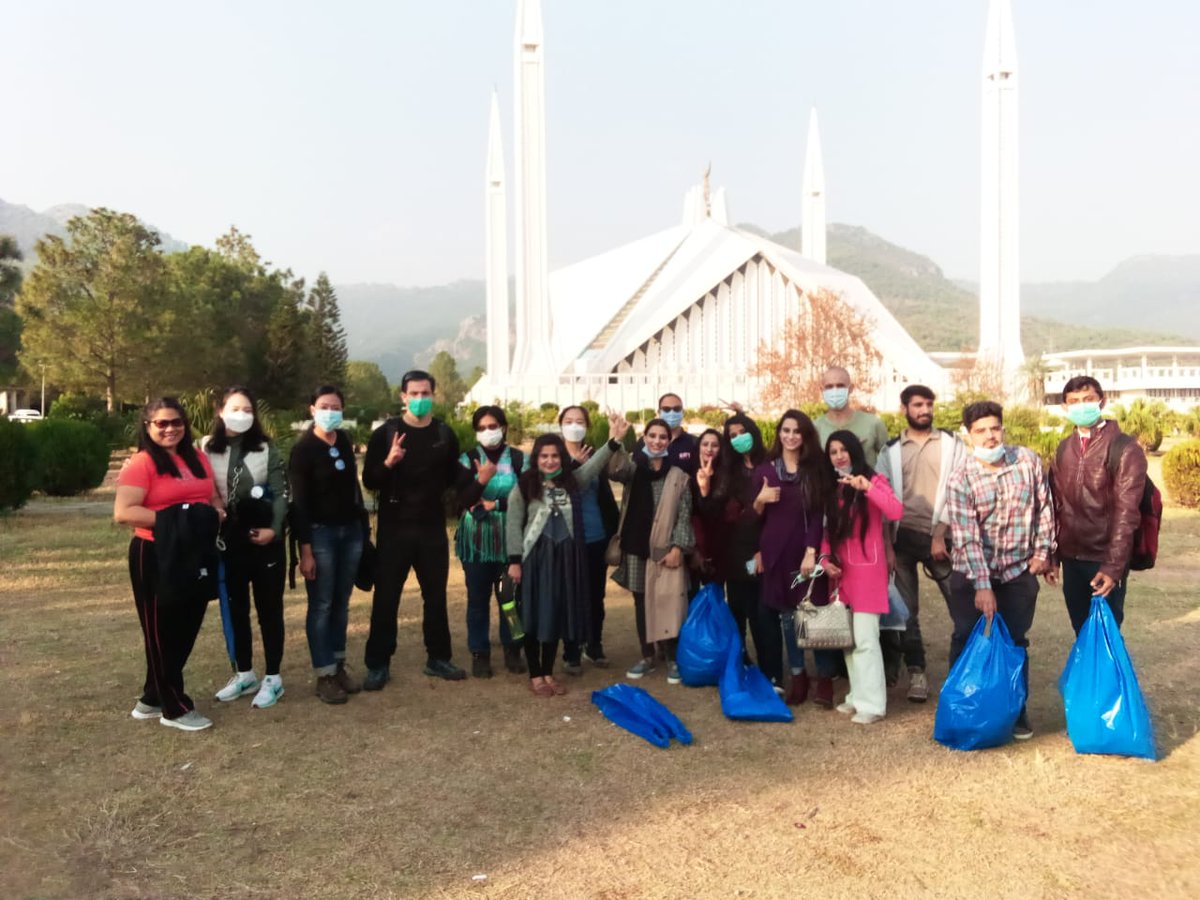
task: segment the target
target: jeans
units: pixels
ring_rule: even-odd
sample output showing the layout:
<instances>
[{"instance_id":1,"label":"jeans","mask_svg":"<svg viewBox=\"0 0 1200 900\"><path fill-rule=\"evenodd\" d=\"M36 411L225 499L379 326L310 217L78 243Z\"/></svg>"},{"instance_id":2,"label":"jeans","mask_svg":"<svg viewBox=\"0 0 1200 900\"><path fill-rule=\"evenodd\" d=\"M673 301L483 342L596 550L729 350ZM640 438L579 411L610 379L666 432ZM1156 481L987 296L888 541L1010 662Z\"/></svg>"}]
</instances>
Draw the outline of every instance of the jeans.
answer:
<instances>
[{"instance_id":1,"label":"jeans","mask_svg":"<svg viewBox=\"0 0 1200 900\"><path fill-rule=\"evenodd\" d=\"M1093 592L1090 582L1100 570L1101 562L1073 559L1062 559L1062 582L1065 601L1073 629L1077 636L1089 614ZM1128 572L1124 577L1115 585L1106 598L1118 628L1122 625L1124 604L1128 582Z\"/></svg>"},{"instance_id":2,"label":"jeans","mask_svg":"<svg viewBox=\"0 0 1200 900\"><path fill-rule=\"evenodd\" d=\"M472 654L489 654L491 649L490 638L490 608L494 596L498 609L500 602L499 584L508 565L502 562L463 562L462 566L466 585L467 595L466 623L469 649ZM500 642L505 647L520 647L520 642L513 641L507 620L502 613L498 616Z\"/></svg>"},{"instance_id":3,"label":"jeans","mask_svg":"<svg viewBox=\"0 0 1200 900\"><path fill-rule=\"evenodd\" d=\"M311 546L316 565L316 578L305 583L308 600L306 630L313 667L318 677L336 673L337 664L345 659L349 599L352 593L363 546L363 530L360 521L342 525L312 524Z\"/></svg>"},{"instance_id":4,"label":"jeans","mask_svg":"<svg viewBox=\"0 0 1200 900\"><path fill-rule=\"evenodd\" d=\"M791 674L798 674L805 671L805 651L797 646L793 612L778 613ZM836 674L838 666L838 658L842 656L842 650L813 650L817 678L831 678Z\"/></svg>"},{"instance_id":5,"label":"jeans","mask_svg":"<svg viewBox=\"0 0 1200 900\"><path fill-rule=\"evenodd\" d=\"M398 525L383 521L378 530L379 563L373 600L369 637L366 645L365 664L369 670L387 667L397 646L398 614L401 594L410 572L415 571L423 600L423 637L429 660L449 661L453 657L447 607L447 583L449 568L449 544L444 523L439 521L418 527Z\"/></svg>"},{"instance_id":6,"label":"jeans","mask_svg":"<svg viewBox=\"0 0 1200 900\"><path fill-rule=\"evenodd\" d=\"M931 547L932 536L907 528L899 528L894 545L896 562L895 583L908 608L910 616L903 632L891 632L890 642L884 641L884 651L891 670L898 673L901 657L910 670L923 671L926 665L925 651L919 620L919 584L918 569L921 564L932 562ZM936 583L945 600L949 601L950 587L948 578Z\"/></svg>"}]
</instances>

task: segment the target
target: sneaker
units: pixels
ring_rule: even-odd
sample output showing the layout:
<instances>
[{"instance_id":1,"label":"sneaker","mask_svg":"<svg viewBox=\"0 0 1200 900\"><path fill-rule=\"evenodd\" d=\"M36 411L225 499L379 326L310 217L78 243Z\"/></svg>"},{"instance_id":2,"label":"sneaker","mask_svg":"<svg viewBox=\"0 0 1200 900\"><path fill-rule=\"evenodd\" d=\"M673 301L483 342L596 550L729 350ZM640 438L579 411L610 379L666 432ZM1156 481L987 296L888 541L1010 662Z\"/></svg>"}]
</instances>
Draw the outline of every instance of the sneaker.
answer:
<instances>
[{"instance_id":1,"label":"sneaker","mask_svg":"<svg viewBox=\"0 0 1200 900\"><path fill-rule=\"evenodd\" d=\"M344 691L348 694L354 694L359 693L362 689L361 683L351 675L346 667L344 660L337 662L337 669L334 676Z\"/></svg>"},{"instance_id":2,"label":"sneaker","mask_svg":"<svg viewBox=\"0 0 1200 900\"><path fill-rule=\"evenodd\" d=\"M826 677L817 677L815 680L815 686L813 698L813 702L817 705L827 709L833 708L833 689L832 678Z\"/></svg>"},{"instance_id":3,"label":"sneaker","mask_svg":"<svg viewBox=\"0 0 1200 900\"><path fill-rule=\"evenodd\" d=\"M612 665L605 654L602 646L597 645L596 647L585 649L582 654L583 658L597 668L607 669Z\"/></svg>"},{"instance_id":4,"label":"sneaker","mask_svg":"<svg viewBox=\"0 0 1200 900\"><path fill-rule=\"evenodd\" d=\"M442 660L428 659L423 671L425 675L451 681L463 680L467 677L466 672L448 660Z\"/></svg>"},{"instance_id":5,"label":"sneaker","mask_svg":"<svg viewBox=\"0 0 1200 900\"><path fill-rule=\"evenodd\" d=\"M284 693L284 689L280 675L266 675L256 695L252 701L252 708L267 708L273 706Z\"/></svg>"},{"instance_id":6,"label":"sneaker","mask_svg":"<svg viewBox=\"0 0 1200 900\"><path fill-rule=\"evenodd\" d=\"M253 671L235 673L223 688L214 695L217 700L223 702L230 702L254 690L259 684L257 677Z\"/></svg>"},{"instance_id":7,"label":"sneaker","mask_svg":"<svg viewBox=\"0 0 1200 900\"><path fill-rule=\"evenodd\" d=\"M139 700L131 712L132 717L139 720L145 720L161 718L162 710L160 706L153 706L145 703Z\"/></svg>"},{"instance_id":8,"label":"sneaker","mask_svg":"<svg viewBox=\"0 0 1200 900\"><path fill-rule=\"evenodd\" d=\"M379 691L390 679L390 674L388 666L374 669L369 669L362 686L365 691Z\"/></svg>"},{"instance_id":9,"label":"sneaker","mask_svg":"<svg viewBox=\"0 0 1200 900\"><path fill-rule=\"evenodd\" d=\"M907 698L910 702L919 703L923 703L927 701L929 691L927 678L925 672L917 670L910 673L909 685L907 694Z\"/></svg>"},{"instance_id":10,"label":"sneaker","mask_svg":"<svg viewBox=\"0 0 1200 900\"><path fill-rule=\"evenodd\" d=\"M1033 730L1029 724L1027 714L1023 711L1013 728L1013 738L1020 741L1032 739L1033 735Z\"/></svg>"},{"instance_id":11,"label":"sneaker","mask_svg":"<svg viewBox=\"0 0 1200 900\"><path fill-rule=\"evenodd\" d=\"M797 706L802 704L807 697L809 689L809 680L806 672L802 671L792 675L785 696L785 701L788 706Z\"/></svg>"},{"instance_id":12,"label":"sneaker","mask_svg":"<svg viewBox=\"0 0 1200 900\"><path fill-rule=\"evenodd\" d=\"M520 645L510 645L504 647L504 660L507 671L513 674L525 674L528 670L524 659L522 655L522 649Z\"/></svg>"},{"instance_id":13,"label":"sneaker","mask_svg":"<svg viewBox=\"0 0 1200 900\"><path fill-rule=\"evenodd\" d=\"M854 724L869 725L877 723L884 719L884 715L865 713L856 713L851 720Z\"/></svg>"},{"instance_id":14,"label":"sneaker","mask_svg":"<svg viewBox=\"0 0 1200 900\"><path fill-rule=\"evenodd\" d=\"M667 683L673 685L680 684L682 681L681 675L677 663L674 661L669 661L667 667Z\"/></svg>"},{"instance_id":15,"label":"sneaker","mask_svg":"<svg viewBox=\"0 0 1200 900\"><path fill-rule=\"evenodd\" d=\"M656 667L655 662L653 658L645 658L634 664L626 673L626 677L633 680L639 679L655 671Z\"/></svg>"},{"instance_id":16,"label":"sneaker","mask_svg":"<svg viewBox=\"0 0 1200 900\"><path fill-rule=\"evenodd\" d=\"M472 660L471 677L488 679L493 677L493 671L490 662L490 653L472 653Z\"/></svg>"},{"instance_id":17,"label":"sneaker","mask_svg":"<svg viewBox=\"0 0 1200 900\"><path fill-rule=\"evenodd\" d=\"M852 704L848 702L843 702L836 707L836 711L842 714L852 716L856 714L856 707Z\"/></svg>"},{"instance_id":18,"label":"sneaker","mask_svg":"<svg viewBox=\"0 0 1200 900\"><path fill-rule=\"evenodd\" d=\"M165 717L160 718L160 724L168 726L191 732L203 730L212 726L213 721L193 710L192 710L174 719L169 719Z\"/></svg>"},{"instance_id":19,"label":"sneaker","mask_svg":"<svg viewBox=\"0 0 1200 900\"><path fill-rule=\"evenodd\" d=\"M581 661L577 660L573 661L569 661L563 660L563 670L567 675L578 677L582 675L583 671Z\"/></svg>"},{"instance_id":20,"label":"sneaker","mask_svg":"<svg viewBox=\"0 0 1200 900\"><path fill-rule=\"evenodd\" d=\"M324 675L318 677L316 685L316 694L321 701L328 704L345 704L348 700L348 695L339 683L335 675Z\"/></svg>"}]
</instances>

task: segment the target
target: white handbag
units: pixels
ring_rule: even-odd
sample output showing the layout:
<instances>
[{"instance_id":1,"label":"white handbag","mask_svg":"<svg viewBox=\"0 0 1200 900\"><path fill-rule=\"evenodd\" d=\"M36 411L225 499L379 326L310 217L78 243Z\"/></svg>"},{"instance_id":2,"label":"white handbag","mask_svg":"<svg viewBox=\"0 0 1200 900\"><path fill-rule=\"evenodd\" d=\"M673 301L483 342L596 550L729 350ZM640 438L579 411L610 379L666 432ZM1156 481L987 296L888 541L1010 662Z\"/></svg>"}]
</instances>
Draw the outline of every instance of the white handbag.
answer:
<instances>
[{"instance_id":1,"label":"white handbag","mask_svg":"<svg viewBox=\"0 0 1200 900\"><path fill-rule=\"evenodd\" d=\"M840 601L836 587L832 593L828 604L817 606L811 599L816 579L810 577L806 595L793 614L797 647L802 649L845 650L854 648L852 610Z\"/></svg>"}]
</instances>

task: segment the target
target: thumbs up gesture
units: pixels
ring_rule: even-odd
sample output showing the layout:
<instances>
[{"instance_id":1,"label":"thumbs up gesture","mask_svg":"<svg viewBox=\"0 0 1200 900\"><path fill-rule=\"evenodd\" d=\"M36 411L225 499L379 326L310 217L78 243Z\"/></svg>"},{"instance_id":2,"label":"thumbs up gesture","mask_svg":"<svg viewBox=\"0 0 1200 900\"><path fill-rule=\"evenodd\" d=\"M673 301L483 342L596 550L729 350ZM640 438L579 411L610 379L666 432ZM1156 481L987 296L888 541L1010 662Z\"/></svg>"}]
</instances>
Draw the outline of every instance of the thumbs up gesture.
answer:
<instances>
[{"instance_id":1,"label":"thumbs up gesture","mask_svg":"<svg viewBox=\"0 0 1200 900\"><path fill-rule=\"evenodd\" d=\"M780 487L770 487L768 479L764 477L762 483L762 487L753 504L755 511L761 514L766 506L766 505L778 502L780 497Z\"/></svg>"}]
</instances>

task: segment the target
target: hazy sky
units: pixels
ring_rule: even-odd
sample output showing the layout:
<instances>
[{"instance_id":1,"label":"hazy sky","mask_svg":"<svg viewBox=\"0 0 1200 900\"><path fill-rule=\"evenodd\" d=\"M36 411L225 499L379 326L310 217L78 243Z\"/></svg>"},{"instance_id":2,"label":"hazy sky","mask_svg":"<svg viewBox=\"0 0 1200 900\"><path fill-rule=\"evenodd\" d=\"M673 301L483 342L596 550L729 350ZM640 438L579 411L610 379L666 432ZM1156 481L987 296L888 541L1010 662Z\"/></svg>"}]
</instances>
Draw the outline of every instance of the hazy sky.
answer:
<instances>
[{"instance_id":1,"label":"hazy sky","mask_svg":"<svg viewBox=\"0 0 1200 900\"><path fill-rule=\"evenodd\" d=\"M0 198L38 208L70 201L131 211L187 242L208 244L232 223L250 234L266 258L310 276L325 268L334 280L432 284L483 274L483 182L490 89L500 90L507 153L512 151L512 58L515 0L432 0L393 2L64 2L0 0L0 82L6 99L0 131ZM858 224L934 259L953 277L976 278L978 255L980 73L987 0L545 0L551 265L568 263L677 223L685 190L712 161L714 185L727 187L731 217L775 230L798 225L805 136L810 105L820 112L830 221ZM1200 5L1191 0L1013 0L1021 85L1022 258L1024 280L1096 278L1130 254L1200 252L1200 52Z\"/></svg>"}]
</instances>

